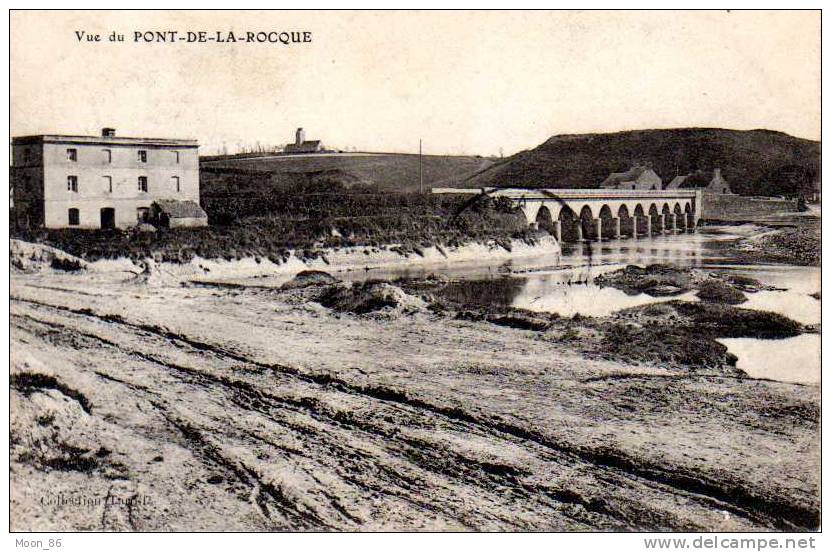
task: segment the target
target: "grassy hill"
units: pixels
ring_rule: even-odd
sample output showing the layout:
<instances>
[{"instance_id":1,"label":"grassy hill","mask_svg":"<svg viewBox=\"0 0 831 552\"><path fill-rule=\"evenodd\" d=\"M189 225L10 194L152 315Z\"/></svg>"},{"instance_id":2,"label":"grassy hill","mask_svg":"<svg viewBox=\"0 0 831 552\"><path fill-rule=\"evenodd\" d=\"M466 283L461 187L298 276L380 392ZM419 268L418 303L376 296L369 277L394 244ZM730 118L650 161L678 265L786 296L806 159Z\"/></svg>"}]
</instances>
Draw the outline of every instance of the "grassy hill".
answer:
<instances>
[{"instance_id":1,"label":"grassy hill","mask_svg":"<svg viewBox=\"0 0 831 552\"><path fill-rule=\"evenodd\" d=\"M419 190L419 156L414 154L368 153L344 153L285 156L247 156L203 157L200 164L203 171L211 171L216 174L235 172L260 173L273 181L282 179L288 183L300 181L311 182L326 181L340 183L347 187L371 188L377 191L414 192ZM475 156L447 156L425 155L423 159L423 174L425 190L435 186L456 186L472 175L494 164L492 159Z\"/></svg>"},{"instance_id":2,"label":"grassy hill","mask_svg":"<svg viewBox=\"0 0 831 552\"><path fill-rule=\"evenodd\" d=\"M766 130L738 131L721 129L690 128L682 129L628 131L615 133L554 136L536 148L522 152L493 164L490 168L463 179L463 187L530 187L595 188L612 172L621 172L638 163L650 165L667 184L675 175L710 170L719 166L735 192L747 195L794 195L801 186L809 185L820 172L820 143Z\"/></svg>"}]
</instances>

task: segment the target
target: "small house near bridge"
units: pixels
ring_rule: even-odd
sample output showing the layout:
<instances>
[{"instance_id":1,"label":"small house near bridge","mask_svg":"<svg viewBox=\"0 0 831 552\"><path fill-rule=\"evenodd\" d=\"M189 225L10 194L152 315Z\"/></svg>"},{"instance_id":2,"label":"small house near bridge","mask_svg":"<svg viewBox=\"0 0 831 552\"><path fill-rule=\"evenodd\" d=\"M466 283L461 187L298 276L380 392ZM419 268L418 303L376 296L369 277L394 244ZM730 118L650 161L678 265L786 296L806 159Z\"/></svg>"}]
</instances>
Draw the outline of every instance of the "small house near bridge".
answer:
<instances>
[{"instance_id":1,"label":"small house near bridge","mask_svg":"<svg viewBox=\"0 0 831 552\"><path fill-rule=\"evenodd\" d=\"M663 186L662 181L655 171L645 166L637 165L624 172L610 174L599 186L606 189L633 190L660 190Z\"/></svg>"}]
</instances>

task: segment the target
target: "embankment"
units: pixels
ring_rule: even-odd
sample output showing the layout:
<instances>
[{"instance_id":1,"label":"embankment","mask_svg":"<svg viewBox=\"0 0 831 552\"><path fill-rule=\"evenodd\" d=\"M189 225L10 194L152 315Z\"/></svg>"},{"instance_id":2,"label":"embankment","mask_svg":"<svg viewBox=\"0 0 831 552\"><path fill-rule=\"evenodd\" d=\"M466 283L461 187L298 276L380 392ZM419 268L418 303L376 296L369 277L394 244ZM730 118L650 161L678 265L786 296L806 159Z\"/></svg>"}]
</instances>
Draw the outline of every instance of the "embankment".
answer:
<instances>
[{"instance_id":1,"label":"embankment","mask_svg":"<svg viewBox=\"0 0 831 552\"><path fill-rule=\"evenodd\" d=\"M331 250L349 248L392 248L394 243L404 252L418 252L431 247L444 248L472 243L499 243L509 247L511 240L533 240L538 234L530 230L522 212L508 201L486 197L444 197L427 194L385 193L347 189L342 185L323 182L287 187L281 182L269 183L256 176L249 175L241 180L226 178L202 189L201 204L208 214L210 225L202 228L153 229L84 230L76 229L12 229L13 238L48 245L89 262L122 257L137 261L152 257L156 262L189 263L193 258L236 260L252 257L283 263L292 255L302 259L319 257Z\"/></svg>"},{"instance_id":2,"label":"embankment","mask_svg":"<svg viewBox=\"0 0 831 552\"><path fill-rule=\"evenodd\" d=\"M303 257L296 251L290 251L286 260L275 262L267 258L250 257L234 260L194 258L185 263L163 262L156 263L149 259L137 264L127 259L99 260L88 264L90 270L98 272L128 271L137 273L146 271L149 264L167 277L160 281L169 282L178 280L213 281L222 279L279 276L290 277L304 270L323 270L329 272L363 271L383 269L431 267L454 263L497 263L520 258L539 257L551 258L552 263L556 263L561 252L558 242L552 236L543 236L532 240L491 241L483 243L471 243L455 246L434 246L413 250L396 245L379 246L375 247L363 246L325 249L320 256L313 258Z\"/></svg>"},{"instance_id":3,"label":"embankment","mask_svg":"<svg viewBox=\"0 0 831 552\"><path fill-rule=\"evenodd\" d=\"M76 271L81 270L88 266L86 262L61 250L44 244L32 243L16 239L10 239L10 265L13 271L28 272L37 272L41 270L50 268L65 271Z\"/></svg>"},{"instance_id":4,"label":"embankment","mask_svg":"<svg viewBox=\"0 0 831 552\"><path fill-rule=\"evenodd\" d=\"M797 202L793 200L722 194L704 193L702 197L702 219L709 222L757 222L762 218L797 211Z\"/></svg>"}]
</instances>

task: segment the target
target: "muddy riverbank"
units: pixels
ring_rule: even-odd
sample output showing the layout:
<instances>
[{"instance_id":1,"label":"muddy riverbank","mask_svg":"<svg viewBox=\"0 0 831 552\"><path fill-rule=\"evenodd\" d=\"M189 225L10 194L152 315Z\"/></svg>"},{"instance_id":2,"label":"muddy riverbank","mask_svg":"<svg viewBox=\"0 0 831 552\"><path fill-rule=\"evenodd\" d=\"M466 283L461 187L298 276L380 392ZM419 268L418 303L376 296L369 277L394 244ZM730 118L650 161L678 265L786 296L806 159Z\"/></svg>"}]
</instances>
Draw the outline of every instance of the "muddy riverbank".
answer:
<instances>
[{"instance_id":1,"label":"muddy riverbank","mask_svg":"<svg viewBox=\"0 0 831 552\"><path fill-rule=\"evenodd\" d=\"M800 218L792 218L786 227L774 229L761 235L745 238L736 243L734 254L747 263L778 263L808 266L821 266L821 221L819 217L805 216Z\"/></svg>"},{"instance_id":2,"label":"muddy riverbank","mask_svg":"<svg viewBox=\"0 0 831 552\"><path fill-rule=\"evenodd\" d=\"M478 309L436 299L435 286L452 282L340 283L321 277L277 288L149 283L130 274L44 272L13 274L11 294L12 408L12 528L18 530L231 530L412 529L533 530L698 530L811 529L819 524L819 387L748 378L731 363L725 347L699 331L702 324L750 336L761 327L786 335L799 330L797 323L724 305L676 301L621 311L609 317L566 317L508 309ZM82 508L66 504L59 496L86 499Z\"/></svg>"},{"instance_id":3,"label":"muddy riverbank","mask_svg":"<svg viewBox=\"0 0 831 552\"><path fill-rule=\"evenodd\" d=\"M551 235L540 235L535 238L464 243L452 246L429 246L415 250L398 245L366 246L322 249L315 257L302 256L302 251L289 251L284 258L274 261L268 258L256 256L232 259L194 257L185 262L163 262L161 256L150 256L140 261L122 257L89 262L49 246L15 239L10 240L10 263L14 269L24 272L83 270L101 274L122 272L136 274L151 271L154 282L164 285L176 284L181 281L224 281L254 278L276 278L285 282L303 270L320 270L333 273L356 272L372 273L419 268L425 270L454 265L513 262L533 258L545 258L549 262L557 262L561 253L560 245Z\"/></svg>"},{"instance_id":4,"label":"muddy riverbank","mask_svg":"<svg viewBox=\"0 0 831 552\"><path fill-rule=\"evenodd\" d=\"M817 330L814 326L805 326L777 313L739 308L733 305L747 301L744 294L772 288L750 277L662 265L651 265L646 267L630 266L597 276L593 282L602 286L612 286L633 295L644 294L671 299L696 289L698 301L670 300L622 309L606 316L561 316L556 313L535 312L513 307L495 294L514 295L523 282L510 278L463 284L439 279L401 282L405 289L418 296L434 312L459 319L486 322L503 326L540 332L540 338L568 346L592 358L600 358L629 363L653 363L693 371L707 370L742 378L746 373L736 369L736 359L718 339L723 338L782 339Z\"/></svg>"}]
</instances>

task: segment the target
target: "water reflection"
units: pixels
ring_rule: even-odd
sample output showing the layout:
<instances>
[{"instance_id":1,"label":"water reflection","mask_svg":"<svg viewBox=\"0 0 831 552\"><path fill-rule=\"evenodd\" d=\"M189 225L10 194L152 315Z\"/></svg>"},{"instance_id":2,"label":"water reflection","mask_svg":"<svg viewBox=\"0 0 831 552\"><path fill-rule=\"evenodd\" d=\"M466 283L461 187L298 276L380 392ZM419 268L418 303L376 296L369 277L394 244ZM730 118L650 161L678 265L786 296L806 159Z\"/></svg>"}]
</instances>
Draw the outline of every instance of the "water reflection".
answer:
<instances>
[{"instance_id":1,"label":"water reflection","mask_svg":"<svg viewBox=\"0 0 831 552\"><path fill-rule=\"evenodd\" d=\"M468 306L489 306L508 307L512 305L516 297L521 294L527 282L522 278L503 277L497 278L463 281L452 281L437 291L439 296L460 304Z\"/></svg>"},{"instance_id":2,"label":"water reflection","mask_svg":"<svg viewBox=\"0 0 831 552\"><path fill-rule=\"evenodd\" d=\"M629 295L615 288L598 286L592 283L581 285L557 284L555 278L529 278L512 304L513 307L542 312L553 312L569 317L578 314L592 316L606 316L623 309L658 302L673 300L697 300L692 292L670 297L653 297L646 294Z\"/></svg>"},{"instance_id":3,"label":"water reflection","mask_svg":"<svg viewBox=\"0 0 831 552\"><path fill-rule=\"evenodd\" d=\"M695 233L684 233L661 235L648 238L613 240L602 242L584 242L577 244L564 244L560 265L565 266L576 264L586 264L589 260L593 263L610 263L643 264L672 262L681 266L701 266L706 262L714 262L728 259L724 254L724 244L757 231L758 227L751 225L736 226L728 232L720 228L707 228Z\"/></svg>"},{"instance_id":4,"label":"water reflection","mask_svg":"<svg viewBox=\"0 0 831 552\"><path fill-rule=\"evenodd\" d=\"M776 312L804 324L818 324L821 320L821 302L810 295L821 291L821 270L817 267L806 267L782 265L712 265L707 267L723 272L749 276L758 280L763 284L779 288L779 291L762 291L746 294L748 301L740 305L743 308Z\"/></svg>"},{"instance_id":5,"label":"water reflection","mask_svg":"<svg viewBox=\"0 0 831 552\"><path fill-rule=\"evenodd\" d=\"M592 316L606 316L623 309L651 303L677 299L684 300L697 300L693 292L670 297L652 297L645 294L629 295L615 288L597 286L593 282L594 277L605 272L616 270L624 265L605 265L597 267L578 267L573 270L563 270L540 272L519 276L469 280L458 280L449 283L437 291L439 296L467 306L485 306L514 307L533 311L554 313L568 317L578 314Z\"/></svg>"},{"instance_id":6,"label":"water reflection","mask_svg":"<svg viewBox=\"0 0 831 552\"><path fill-rule=\"evenodd\" d=\"M625 264L605 264L593 266L577 265L568 269L550 269L510 275L495 273L489 275L477 274L451 282L438 293L444 297L465 305L513 307L570 316L578 313L590 316L605 316L626 308L670 300L697 300L694 292L668 297L653 297L646 294L629 295L618 289L598 286L593 283L594 278L601 274L622 268ZM803 324L815 324L821 321L821 302L809 295L820 290L820 270L813 267L772 267L752 265L743 266L717 264L703 266L724 273L734 273L753 277L766 285L775 286L781 290L746 293L747 301L739 307L779 313Z\"/></svg>"},{"instance_id":7,"label":"water reflection","mask_svg":"<svg viewBox=\"0 0 831 552\"><path fill-rule=\"evenodd\" d=\"M738 357L737 366L751 377L771 379L786 382L812 384L819 384L821 378L820 355L821 337L815 334L803 334L795 337L779 340L765 340L750 338L726 338L717 340L727 346L729 351Z\"/></svg>"}]
</instances>

